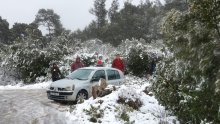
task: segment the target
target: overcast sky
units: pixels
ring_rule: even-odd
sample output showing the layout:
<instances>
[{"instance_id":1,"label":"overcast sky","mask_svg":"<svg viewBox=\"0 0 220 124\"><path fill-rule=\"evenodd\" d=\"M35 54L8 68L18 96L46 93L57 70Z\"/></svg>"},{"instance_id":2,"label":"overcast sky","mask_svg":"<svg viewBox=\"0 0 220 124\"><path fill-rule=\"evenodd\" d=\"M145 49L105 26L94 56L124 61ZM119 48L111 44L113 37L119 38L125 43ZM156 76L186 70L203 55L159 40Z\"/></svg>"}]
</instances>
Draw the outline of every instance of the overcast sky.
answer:
<instances>
[{"instance_id":1,"label":"overcast sky","mask_svg":"<svg viewBox=\"0 0 220 124\"><path fill-rule=\"evenodd\" d=\"M93 4L94 0L0 0L0 16L8 21L10 25L11 28L15 22L22 23L28 23L28 24L34 21L36 15L39 9L43 8L48 9L53 9L55 13L57 13L61 18L61 22L66 29L69 29L73 31L79 28L82 29L92 21L96 17L89 13L89 11L93 6ZM112 0L106 0L106 6L107 10L110 7ZM132 3L136 5L140 3L141 0L132 0ZM122 7L125 0L119 0L120 2L120 8Z\"/></svg>"}]
</instances>

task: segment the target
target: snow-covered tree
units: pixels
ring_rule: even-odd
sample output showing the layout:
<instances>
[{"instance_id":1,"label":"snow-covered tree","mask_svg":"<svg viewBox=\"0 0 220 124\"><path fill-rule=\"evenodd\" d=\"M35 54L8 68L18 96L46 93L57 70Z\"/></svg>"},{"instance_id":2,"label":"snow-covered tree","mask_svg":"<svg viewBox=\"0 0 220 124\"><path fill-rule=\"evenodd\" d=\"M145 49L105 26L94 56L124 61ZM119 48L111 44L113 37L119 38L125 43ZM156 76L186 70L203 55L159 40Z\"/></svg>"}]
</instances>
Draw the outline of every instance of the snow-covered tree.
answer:
<instances>
[{"instance_id":1,"label":"snow-covered tree","mask_svg":"<svg viewBox=\"0 0 220 124\"><path fill-rule=\"evenodd\" d=\"M50 65L54 62L58 63L67 55L71 53L75 52L75 43L74 39L71 38L71 33L70 35L67 31L65 34L65 32L60 36L55 38L46 46L48 47L41 47L43 46L43 42L39 39L33 39L31 36L16 42L16 43L9 46L8 47L7 51L1 56L3 61L1 65L1 66L5 71L5 73L9 73L9 74L17 79L22 80L26 83L34 83L36 78L42 76L47 76Z\"/></svg>"},{"instance_id":2,"label":"snow-covered tree","mask_svg":"<svg viewBox=\"0 0 220 124\"><path fill-rule=\"evenodd\" d=\"M220 99L219 97L220 93L220 72L219 55L214 53L216 50L219 43L218 30L219 20L213 18L215 17L219 17L219 12L218 14L212 9L220 5L218 4L214 4L210 1L204 0L200 1L196 0L192 0L188 2L190 7L187 12L182 12L174 10L168 13L165 19L163 27L163 31L165 38L165 42L171 53L158 67L158 78L154 85L154 90L158 99L159 99L161 103L178 115L182 123L199 123L203 122L220 123L219 115L220 115L219 107ZM211 20L207 20L210 16Z\"/></svg>"}]
</instances>

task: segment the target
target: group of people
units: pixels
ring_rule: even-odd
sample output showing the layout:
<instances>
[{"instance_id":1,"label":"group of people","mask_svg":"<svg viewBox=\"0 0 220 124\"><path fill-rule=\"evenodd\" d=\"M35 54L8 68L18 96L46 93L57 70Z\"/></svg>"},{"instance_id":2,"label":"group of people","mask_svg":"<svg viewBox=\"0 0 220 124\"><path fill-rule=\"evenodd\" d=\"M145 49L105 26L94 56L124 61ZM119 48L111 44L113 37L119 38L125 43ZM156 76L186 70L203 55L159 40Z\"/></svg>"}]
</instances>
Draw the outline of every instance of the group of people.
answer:
<instances>
[{"instance_id":1,"label":"group of people","mask_svg":"<svg viewBox=\"0 0 220 124\"><path fill-rule=\"evenodd\" d=\"M111 67L116 68L122 71L123 73L125 70L125 66L123 61L120 56L120 54L116 54L116 56L114 60L113 59ZM99 67L103 67L104 65L102 61L102 57L100 55L99 57L96 65Z\"/></svg>"},{"instance_id":2,"label":"group of people","mask_svg":"<svg viewBox=\"0 0 220 124\"><path fill-rule=\"evenodd\" d=\"M120 57L120 54L116 54L116 56L114 60L112 62L112 67L115 68L116 68L120 70L124 73L125 69L125 66L123 61ZM51 69L52 79L53 82L62 78L63 77L60 70L59 69L56 63L53 63L53 65ZM81 60L79 56L78 55L74 63L71 64L71 72L75 71L76 69L81 68L85 66ZM103 67L104 65L102 61L102 57L100 56L97 61L97 64L95 64L99 67Z\"/></svg>"}]
</instances>

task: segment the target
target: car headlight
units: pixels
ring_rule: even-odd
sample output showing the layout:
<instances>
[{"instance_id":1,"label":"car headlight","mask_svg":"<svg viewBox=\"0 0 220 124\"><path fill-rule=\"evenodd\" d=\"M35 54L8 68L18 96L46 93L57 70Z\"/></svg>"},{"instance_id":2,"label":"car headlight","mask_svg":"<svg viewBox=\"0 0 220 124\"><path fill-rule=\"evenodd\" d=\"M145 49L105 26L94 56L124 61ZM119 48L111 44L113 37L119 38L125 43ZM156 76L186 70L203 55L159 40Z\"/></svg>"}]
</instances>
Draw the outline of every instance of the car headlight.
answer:
<instances>
[{"instance_id":1,"label":"car headlight","mask_svg":"<svg viewBox=\"0 0 220 124\"><path fill-rule=\"evenodd\" d=\"M71 87L69 86L65 88L68 92L69 91L71 90Z\"/></svg>"}]
</instances>

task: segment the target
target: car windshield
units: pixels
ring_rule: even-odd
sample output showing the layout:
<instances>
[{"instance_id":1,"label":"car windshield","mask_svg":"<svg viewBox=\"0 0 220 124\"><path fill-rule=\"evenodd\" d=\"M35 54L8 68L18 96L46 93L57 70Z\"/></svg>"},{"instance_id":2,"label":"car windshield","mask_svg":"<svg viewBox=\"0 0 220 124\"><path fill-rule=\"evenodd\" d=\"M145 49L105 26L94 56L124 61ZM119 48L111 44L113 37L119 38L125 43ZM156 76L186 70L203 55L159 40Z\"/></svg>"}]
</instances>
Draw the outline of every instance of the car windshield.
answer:
<instances>
[{"instance_id":1,"label":"car windshield","mask_svg":"<svg viewBox=\"0 0 220 124\"><path fill-rule=\"evenodd\" d=\"M94 69L77 69L77 70L73 72L65 78L68 78L73 79L84 80L88 80L89 75L90 75L93 70Z\"/></svg>"}]
</instances>

